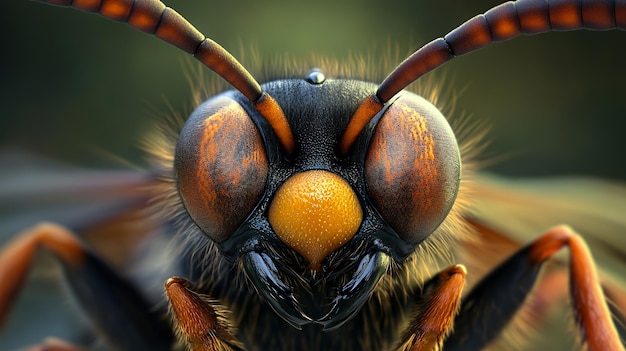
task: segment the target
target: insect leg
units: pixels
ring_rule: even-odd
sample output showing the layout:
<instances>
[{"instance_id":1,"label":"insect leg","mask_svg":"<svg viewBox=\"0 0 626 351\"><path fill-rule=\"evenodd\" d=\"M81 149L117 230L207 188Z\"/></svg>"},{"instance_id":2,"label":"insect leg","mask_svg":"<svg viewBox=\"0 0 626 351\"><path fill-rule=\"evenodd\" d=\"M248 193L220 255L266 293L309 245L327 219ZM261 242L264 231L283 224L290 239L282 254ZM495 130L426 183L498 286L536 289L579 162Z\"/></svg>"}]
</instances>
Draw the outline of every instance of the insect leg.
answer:
<instances>
[{"instance_id":1,"label":"insect leg","mask_svg":"<svg viewBox=\"0 0 626 351\"><path fill-rule=\"evenodd\" d=\"M7 316L9 307L21 288L37 250L41 247L51 252L61 263L62 269L70 288L97 328L109 342L119 350L169 350L173 342L173 338L164 319L154 313L153 308L133 286L85 248L81 242L67 229L56 224L44 223L22 232L0 252L0 322Z\"/></svg>"},{"instance_id":2,"label":"insect leg","mask_svg":"<svg viewBox=\"0 0 626 351\"><path fill-rule=\"evenodd\" d=\"M517 252L483 279L463 300L459 314L455 320L455 332L444 342L445 350L480 350L499 334L524 301L533 287L543 263L564 246L568 246L570 251L569 269L570 273L569 281L572 300L577 322L582 331L589 350L596 351L604 350L617 351L624 350L611 316L606 300L601 288L596 268L588 248L583 239L570 228L566 226L559 226L549 231Z\"/></svg>"},{"instance_id":3,"label":"insect leg","mask_svg":"<svg viewBox=\"0 0 626 351\"><path fill-rule=\"evenodd\" d=\"M442 342L452 328L454 317L458 310L465 281L466 269L461 265L455 265L443 271L426 283L421 293L415 315L403 335L402 344L398 351L429 351L441 349Z\"/></svg>"},{"instance_id":4,"label":"insect leg","mask_svg":"<svg viewBox=\"0 0 626 351\"><path fill-rule=\"evenodd\" d=\"M211 301L209 297L194 292L190 283L185 279L173 277L166 282L165 287L170 303L170 310L176 324L179 336L182 342L186 344L189 351L214 351L218 350L231 351L242 350L234 335L234 330L226 318L224 308L218 305L216 301Z\"/></svg>"}]
</instances>

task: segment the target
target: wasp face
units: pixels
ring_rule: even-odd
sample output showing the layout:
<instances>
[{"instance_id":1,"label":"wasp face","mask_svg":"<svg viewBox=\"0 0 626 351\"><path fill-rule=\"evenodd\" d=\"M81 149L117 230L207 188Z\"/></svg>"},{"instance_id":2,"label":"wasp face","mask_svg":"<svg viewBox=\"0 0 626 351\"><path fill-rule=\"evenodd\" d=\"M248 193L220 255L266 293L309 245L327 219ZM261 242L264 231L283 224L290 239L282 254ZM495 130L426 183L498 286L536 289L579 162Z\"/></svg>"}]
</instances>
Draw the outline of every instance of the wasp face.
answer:
<instances>
[{"instance_id":1,"label":"wasp face","mask_svg":"<svg viewBox=\"0 0 626 351\"><path fill-rule=\"evenodd\" d=\"M233 261L241 264L245 275L265 302L283 319L297 329L312 323L321 324L326 331L338 328L357 314L393 261L400 263L439 226L452 207L459 186L460 162L456 141L445 119L436 108L417 95L405 93L387 105L365 128L347 154L338 151L338 144L356 110L364 99L374 93L376 85L352 80L325 80L319 71L313 71L307 79L278 80L263 85L263 89L274 97L284 112L296 144L296 151L291 155L286 153L269 124L242 95L235 92L228 92L208 100L192 114L180 137L176 154L176 169L179 192L187 210L194 221ZM398 215L407 212L415 214L409 217Z\"/></svg>"},{"instance_id":2,"label":"wasp face","mask_svg":"<svg viewBox=\"0 0 626 351\"><path fill-rule=\"evenodd\" d=\"M38 251L50 252L67 279L69 287L97 331L98 347L118 350L478 350L495 345L508 323L522 322L515 315L534 315L526 322L534 325L549 316L537 310L569 295L584 346L590 350L623 350L625 295L613 265L626 255L616 234L626 225L619 205L624 188L599 182L575 181L553 190L554 183L500 185L500 182L478 176L457 199L461 174L459 147L443 115L422 97L404 91L410 83L457 57L511 38L551 31L626 29L626 1L558 1L518 0L497 5L420 47L391 71L378 85L355 80L328 80L316 69L301 79L283 79L261 85L231 54L159 0L42 0L57 5L74 7L137 27L191 55L235 88L203 102L187 121L172 157L170 144L157 144L151 154L160 159L154 170L140 174L72 171L57 178L55 166L43 188L20 179L6 183L4 197L13 218L13 206L24 200L44 204L51 199L51 209L32 208L33 217L62 223L46 223L24 230L0 250L0 325L26 277ZM544 89L548 78L539 70L520 70L533 88L519 90L518 79L508 79L499 74L513 71L509 58L491 53L498 63L482 71L473 64L463 71L480 75L458 81L483 81L491 86L472 89L481 95L472 99L509 119L530 126L520 144L544 129L527 119L528 109L516 108L512 100L505 103L500 82L515 81L515 91L526 91L516 106L533 106L537 113L531 113L556 125L576 125L567 110L553 111L555 89ZM94 120L93 111L102 110L87 100L83 109L74 105L82 99L68 92L57 82L71 81L65 69L76 68L76 57L56 61L46 48L47 40L16 40L19 60L5 67L30 67L25 79L28 99L13 113L4 111L12 119L42 100L46 108L28 115L61 115L48 107L49 91L36 91L38 83L52 81L82 120ZM265 6L251 15L289 34L302 24L312 25L316 48L327 26L333 36L337 30L323 13L316 15L298 7L297 15L281 16ZM163 239L170 239L172 218L158 218L150 203L171 211L171 204L184 206L184 216L194 221L193 245L183 240L184 247L196 250L189 256L163 251ZM406 11L392 15L377 12L375 17L359 15L358 8L349 7L351 21L339 14L342 25L386 33L390 26L427 33L416 27L415 14L422 11ZM457 263L431 276L428 264L447 254L457 256L472 269L475 278L481 270L491 270L463 294L468 269ZM548 227L562 222L562 212L568 212L564 221L578 227L602 255L598 272L584 238L569 226ZM538 282L540 267L561 248L569 248L569 265L558 260ZM586 95L576 86L575 96L592 97L596 91L622 90L621 84L598 89L589 83L590 76L568 75L593 88ZM50 80L29 72L45 61L54 65L47 70L63 74ZM381 60L357 59L353 68L362 78ZM439 245L437 239L447 231L463 242L457 247ZM37 140L41 134L54 135L48 128L34 128L28 117L25 132ZM584 98L583 119L606 113ZM52 339L34 349L81 349ZM223 27L250 32L232 21L250 19L235 11ZM171 319L155 306L165 306L162 290L149 287L164 282ZM37 65L25 64L23 48L34 48ZM566 53L562 47L555 65L566 67L563 57L576 57L584 51ZM588 136L567 135L588 152ZM406 25L384 25L383 19L410 18ZM171 262L170 271L153 272L148 266ZM528 94L531 89L550 100L544 106ZM520 246L535 230L547 230L527 245ZM251 26L274 42L281 41L260 26ZM553 291L567 274L569 290ZM127 86L137 69L119 76ZM137 245L149 247L147 255L135 255ZM620 55L594 55L609 69L606 58ZM539 67L523 54L525 67ZM96 210L82 208L83 202L98 204ZM211 13L230 14L210 4ZM103 244L93 230L115 244ZM353 41L338 34L342 47ZM32 319L22 329L33 332ZM497 112L492 108L500 103L507 109ZM575 149L575 164L584 163ZM434 247L437 254L420 259ZM543 117L564 115L563 121ZM429 15L432 21L442 23L442 18ZM13 93L20 85L6 84ZM598 199L586 191L603 193ZM160 272L169 276L153 280ZM297 19L290 26L285 17ZM570 111L582 110L568 103Z\"/></svg>"}]
</instances>

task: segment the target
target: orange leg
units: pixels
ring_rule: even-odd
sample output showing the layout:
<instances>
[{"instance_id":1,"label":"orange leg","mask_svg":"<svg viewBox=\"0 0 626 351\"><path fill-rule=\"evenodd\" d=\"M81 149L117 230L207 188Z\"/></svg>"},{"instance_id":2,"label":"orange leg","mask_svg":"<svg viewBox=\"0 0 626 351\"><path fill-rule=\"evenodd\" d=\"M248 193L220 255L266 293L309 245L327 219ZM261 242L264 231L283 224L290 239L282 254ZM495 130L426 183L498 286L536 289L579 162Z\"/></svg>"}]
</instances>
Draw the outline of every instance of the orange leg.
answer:
<instances>
[{"instance_id":1,"label":"orange leg","mask_svg":"<svg viewBox=\"0 0 626 351\"><path fill-rule=\"evenodd\" d=\"M242 350L241 345L236 341L233 329L227 320L223 308L206 296L198 294L192 290L191 283L181 278L174 277L167 280L165 287L170 303L171 313L177 325L179 339L185 343L190 351L231 351Z\"/></svg>"},{"instance_id":2,"label":"orange leg","mask_svg":"<svg viewBox=\"0 0 626 351\"><path fill-rule=\"evenodd\" d=\"M18 234L14 239L5 246L0 254L0 290L0 326L5 321L8 311L24 282L31 265L34 255L39 247L44 247L59 257L70 266L79 266L85 261L85 253L80 242L65 228L51 223L44 223Z\"/></svg>"},{"instance_id":3,"label":"orange leg","mask_svg":"<svg viewBox=\"0 0 626 351\"><path fill-rule=\"evenodd\" d=\"M134 286L119 275L86 248L82 244L67 228L54 224L46 223L38 225L19 234L3 248L0 254L0 317L0 323L5 320L12 304L24 282L36 253L40 247L50 252L60 261L66 282L83 309L88 315L106 344L117 350L143 350L164 351L169 350L174 338L167 324L161 316ZM54 340L35 347L35 350L47 350L76 351L77 347Z\"/></svg>"},{"instance_id":4,"label":"orange leg","mask_svg":"<svg viewBox=\"0 0 626 351\"><path fill-rule=\"evenodd\" d=\"M589 349L595 351L624 350L617 331L612 319L604 294L601 288L596 268L589 250L583 239L570 228L566 226L561 226L550 231L538 239L532 244L528 257L538 265L550 257L563 246L568 246L570 250L570 286L576 318L584 334L584 338L588 345Z\"/></svg>"},{"instance_id":5,"label":"orange leg","mask_svg":"<svg viewBox=\"0 0 626 351\"><path fill-rule=\"evenodd\" d=\"M458 351L479 351L499 334L522 304L532 289L542 264L563 247L568 247L570 251L569 269L570 273L569 279L570 291L577 322L583 334L583 340L591 351L625 351L621 342L602 290L594 262L585 241L568 226L559 226L547 232L533 242L518 251L488 275L464 298L459 314L455 320L455 332L444 342L445 350Z\"/></svg>"},{"instance_id":6,"label":"orange leg","mask_svg":"<svg viewBox=\"0 0 626 351\"><path fill-rule=\"evenodd\" d=\"M443 341L452 328L454 318L460 304L461 295L465 281L466 270L464 266L460 265L455 265L443 271L428 282L425 286L423 294L420 298L423 302L419 304L417 312L404 334L402 346L398 349L401 351L429 351L441 349Z\"/></svg>"}]
</instances>

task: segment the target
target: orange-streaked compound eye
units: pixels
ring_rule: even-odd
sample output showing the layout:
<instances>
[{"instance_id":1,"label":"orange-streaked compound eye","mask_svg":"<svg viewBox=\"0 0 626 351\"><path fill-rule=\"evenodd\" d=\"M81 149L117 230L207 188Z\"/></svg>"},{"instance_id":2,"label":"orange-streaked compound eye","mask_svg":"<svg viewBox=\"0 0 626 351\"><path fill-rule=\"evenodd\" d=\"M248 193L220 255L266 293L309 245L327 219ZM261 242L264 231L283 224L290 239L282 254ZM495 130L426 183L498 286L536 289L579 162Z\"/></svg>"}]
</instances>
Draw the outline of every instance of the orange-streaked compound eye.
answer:
<instances>
[{"instance_id":1,"label":"orange-streaked compound eye","mask_svg":"<svg viewBox=\"0 0 626 351\"><path fill-rule=\"evenodd\" d=\"M186 209L193 220L206 235L218 242L223 242L240 226L254 208L263 195L268 174L268 160L260 133L244 108L237 102L227 97L219 96L205 102L193 112L182 131L177 146L175 164L179 193Z\"/></svg>"},{"instance_id":2,"label":"orange-streaked compound eye","mask_svg":"<svg viewBox=\"0 0 626 351\"><path fill-rule=\"evenodd\" d=\"M458 145L449 124L436 107L417 95L406 93L393 102L382 116L374 130L365 161L365 178L368 193L373 203L383 218L398 234L406 242L413 245L425 239L438 227L448 214L455 200L458 191L461 169Z\"/></svg>"}]
</instances>

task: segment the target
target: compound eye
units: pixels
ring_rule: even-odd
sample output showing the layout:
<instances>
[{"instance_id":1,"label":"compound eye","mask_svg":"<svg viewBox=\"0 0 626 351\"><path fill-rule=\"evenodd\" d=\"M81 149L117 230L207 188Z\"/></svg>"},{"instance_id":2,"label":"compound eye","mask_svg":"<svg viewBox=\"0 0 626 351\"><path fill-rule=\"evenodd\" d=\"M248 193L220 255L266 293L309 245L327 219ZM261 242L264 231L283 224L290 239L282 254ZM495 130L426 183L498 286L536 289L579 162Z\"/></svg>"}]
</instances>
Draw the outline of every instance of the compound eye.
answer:
<instances>
[{"instance_id":1,"label":"compound eye","mask_svg":"<svg viewBox=\"0 0 626 351\"><path fill-rule=\"evenodd\" d=\"M177 179L178 191L185 207L192 219L207 236L218 242L223 242L240 226L254 208L263 195L268 174L268 160L260 133L244 108L237 102L227 97L215 97L202 104L193 112L182 131L177 146L175 160L175 168Z\"/></svg>"},{"instance_id":2,"label":"compound eye","mask_svg":"<svg viewBox=\"0 0 626 351\"><path fill-rule=\"evenodd\" d=\"M461 169L458 145L449 124L437 108L424 99L414 94L405 93L389 106L374 129L365 161L365 181L370 199L383 218L405 242L414 246L428 237L442 222L449 212L454 202L458 191Z\"/></svg>"}]
</instances>

